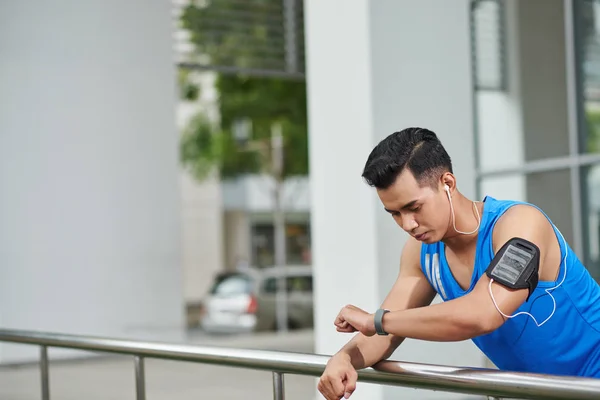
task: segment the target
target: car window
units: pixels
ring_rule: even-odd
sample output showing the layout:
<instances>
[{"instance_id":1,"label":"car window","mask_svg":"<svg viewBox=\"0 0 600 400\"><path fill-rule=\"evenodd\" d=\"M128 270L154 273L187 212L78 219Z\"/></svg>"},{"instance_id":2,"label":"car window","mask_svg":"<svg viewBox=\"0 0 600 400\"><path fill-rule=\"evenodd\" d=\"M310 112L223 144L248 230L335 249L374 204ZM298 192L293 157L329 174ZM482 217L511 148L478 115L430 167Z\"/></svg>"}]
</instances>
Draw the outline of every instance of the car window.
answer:
<instances>
[{"instance_id":1,"label":"car window","mask_svg":"<svg viewBox=\"0 0 600 400\"><path fill-rule=\"evenodd\" d=\"M218 278L215 283L211 289L211 294L221 296L228 296L240 294L246 294L251 292L251 281L249 277L242 275L231 275Z\"/></svg>"}]
</instances>

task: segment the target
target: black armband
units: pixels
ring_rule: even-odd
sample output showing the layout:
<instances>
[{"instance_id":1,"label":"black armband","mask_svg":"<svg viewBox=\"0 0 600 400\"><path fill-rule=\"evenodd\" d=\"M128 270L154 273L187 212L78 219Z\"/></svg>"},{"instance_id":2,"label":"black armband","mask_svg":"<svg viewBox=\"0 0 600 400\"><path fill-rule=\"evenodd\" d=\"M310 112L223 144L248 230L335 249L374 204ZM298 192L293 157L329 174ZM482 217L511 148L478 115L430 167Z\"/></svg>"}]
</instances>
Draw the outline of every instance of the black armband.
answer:
<instances>
[{"instance_id":1,"label":"black armband","mask_svg":"<svg viewBox=\"0 0 600 400\"><path fill-rule=\"evenodd\" d=\"M529 288L528 299L537 286L538 282L538 275L540 259L540 250L535 244L527 240L515 237L511 239L499 250L486 271L487 276L497 282L511 289L518 289Z\"/></svg>"}]
</instances>

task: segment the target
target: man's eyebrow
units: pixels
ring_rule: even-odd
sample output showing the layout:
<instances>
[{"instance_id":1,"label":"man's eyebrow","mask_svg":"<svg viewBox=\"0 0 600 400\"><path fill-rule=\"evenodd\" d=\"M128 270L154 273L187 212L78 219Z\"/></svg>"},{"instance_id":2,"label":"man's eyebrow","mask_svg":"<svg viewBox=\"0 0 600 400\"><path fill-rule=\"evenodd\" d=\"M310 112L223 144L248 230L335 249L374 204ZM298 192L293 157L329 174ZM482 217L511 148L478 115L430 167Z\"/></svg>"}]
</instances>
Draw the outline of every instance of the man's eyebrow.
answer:
<instances>
[{"instance_id":1,"label":"man's eyebrow","mask_svg":"<svg viewBox=\"0 0 600 400\"><path fill-rule=\"evenodd\" d=\"M409 209L407 208L412 208L418 200L414 200L410 202L401 207L400 210ZM389 213L398 212L395 210L390 210L386 208L384 208L386 212L387 211Z\"/></svg>"}]
</instances>

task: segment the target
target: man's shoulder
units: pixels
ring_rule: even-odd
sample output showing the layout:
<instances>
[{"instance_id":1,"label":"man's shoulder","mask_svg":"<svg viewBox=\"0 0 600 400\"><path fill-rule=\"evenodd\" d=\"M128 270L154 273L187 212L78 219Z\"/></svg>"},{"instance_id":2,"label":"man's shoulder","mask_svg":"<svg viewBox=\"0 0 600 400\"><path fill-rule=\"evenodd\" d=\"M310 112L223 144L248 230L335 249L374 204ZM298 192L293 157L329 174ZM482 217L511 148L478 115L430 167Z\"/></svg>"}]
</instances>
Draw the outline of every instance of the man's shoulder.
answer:
<instances>
[{"instance_id":1,"label":"man's shoulder","mask_svg":"<svg viewBox=\"0 0 600 400\"><path fill-rule=\"evenodd\" d=\"M402 254L405 256L413 258L415 257L420 258L422 247L423 249L422 244L423 243L410 236L409 237L403 248Z\"/></svg>"},{"instance_id":2,"label":"man's shoulder","mask_svg":"<svg viewBox=\"0 0 600 400\"><path fill-rule=\"evenodd\" d=\"M543 211L538 207L532 204L521 202L513 202L515 203L508 208L498 218L498 220L494 228L494 232L498 229L504 230L506 229L519 231L523 227L529 225L547 225L550 221Z\"/></svg>"},{"instance_id":3,"label":"man's shoulder","mask_svg":"<svg viewBox=\"0 0 600 400\"><path fill-rule=\"evenodd\" d=\"M402 249L402 254L401 258L402 260L402 264L406 264L416 266L421 266L421 253L424 245L419 241L410 236Z\"/></svg>"},{"instance_id":4,"label":"man's shoulder","mask_svg":"<svg viewBox=\"0 0 600 400\"><path fill-rule=\"evenodd\" d=\"M540 208L532 204L526 203L517 203L510 207L503 213L499 217L493 229L493 242L499 246L506 241L514 237L537 237L544 232L549 232L553 229L552 222Z\"/></svg>"}]
</instances>

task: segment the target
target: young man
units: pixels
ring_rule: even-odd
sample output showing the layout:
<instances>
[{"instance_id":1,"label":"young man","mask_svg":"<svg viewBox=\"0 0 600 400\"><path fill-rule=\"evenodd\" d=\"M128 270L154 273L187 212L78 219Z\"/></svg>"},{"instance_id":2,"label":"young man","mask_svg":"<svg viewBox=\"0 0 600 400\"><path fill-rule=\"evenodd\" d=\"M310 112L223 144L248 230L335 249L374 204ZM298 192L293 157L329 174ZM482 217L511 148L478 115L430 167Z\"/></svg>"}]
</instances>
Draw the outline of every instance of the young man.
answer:
<instances>
[{"instance_id":1,"label":"young man","mask_svg":"<svg viewBox=\"0 0 600 400\"><path fill-rule=\"evenodd\" d=\"M426 129L409 128L391 135L376 146L368 158L362 175L368 184L375 187L385 210L410 237L402 252L398 278L379 310L373 314L350 305L341 310L334 323L339 332L360 332L331 358L317 386L326 399L348 398L356 388L357 369L365 368L389 357L405 337L433 341L458 341L470 339L501 369L506 370L593 377L600 377L600 288L580 262L559 231L541 210L530 204L513 201L500 201L487 196L482 202L470 201L458 191L450 157L434 133ZM442 303L429 305L437 293L444 299Z\"/></svg>"}]
</instances>

